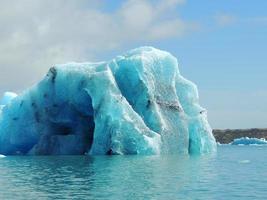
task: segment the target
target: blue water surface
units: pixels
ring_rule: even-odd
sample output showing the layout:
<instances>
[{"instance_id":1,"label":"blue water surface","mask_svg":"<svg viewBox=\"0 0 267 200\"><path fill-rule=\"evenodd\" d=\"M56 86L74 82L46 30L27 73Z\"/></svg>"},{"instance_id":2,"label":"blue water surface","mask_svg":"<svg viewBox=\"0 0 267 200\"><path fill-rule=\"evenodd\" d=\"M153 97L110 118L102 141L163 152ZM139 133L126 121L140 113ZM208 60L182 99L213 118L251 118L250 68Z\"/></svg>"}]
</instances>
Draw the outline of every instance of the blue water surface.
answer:
<instances>
[{"instance_id":1,"label":"blue water surface","mask_svg":"<svg viewBox=\"0 0 267 200\"><path fill-rule=\"evenodd\" d=\"M38 156L34 157L22 156L11 156L0 159L0 199L112 199L116 200L125 199L214 199L267 199L267 147L261 146L219 146L217 154L213 155L199 156L179 156L175 155L167 156L101 156L96 157L82 156Z\"/></svg>"}]
</instances>

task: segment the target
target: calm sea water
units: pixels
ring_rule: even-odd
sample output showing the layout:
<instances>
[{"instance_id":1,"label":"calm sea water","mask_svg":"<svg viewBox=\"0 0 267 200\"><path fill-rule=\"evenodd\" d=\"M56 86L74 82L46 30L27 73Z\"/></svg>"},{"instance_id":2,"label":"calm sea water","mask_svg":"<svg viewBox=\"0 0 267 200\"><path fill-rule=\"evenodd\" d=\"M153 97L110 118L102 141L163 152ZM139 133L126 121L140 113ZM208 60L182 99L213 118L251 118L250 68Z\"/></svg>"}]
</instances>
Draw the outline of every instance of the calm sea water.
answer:
<instances>
[{"instance_id":1,"label":"calm sea water","mask_svg":"<svg viewBox=\"0 0 267 200\"><path fill-rule=\"evenodd\" d=\"M0 199L115 199L161 199L165 200L184 199L267 199L267 147L251 146L219 146L218 151L216 155L187 157L175 156L103 156L95 157L79 156L27 157L12 156L0 159Z\"/></svg>"}]
</instances>

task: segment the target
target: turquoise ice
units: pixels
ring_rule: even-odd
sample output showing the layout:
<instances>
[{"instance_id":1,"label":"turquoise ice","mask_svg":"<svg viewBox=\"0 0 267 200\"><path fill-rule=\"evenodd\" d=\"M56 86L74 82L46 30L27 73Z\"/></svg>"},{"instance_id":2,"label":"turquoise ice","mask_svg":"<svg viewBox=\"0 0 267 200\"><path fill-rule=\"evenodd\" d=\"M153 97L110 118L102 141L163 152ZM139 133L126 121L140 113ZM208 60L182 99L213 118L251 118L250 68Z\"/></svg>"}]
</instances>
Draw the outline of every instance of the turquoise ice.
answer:
<instances>
[{"instance_id":1,"label":"turquoise ice","mask_svg":"<svg viewBox=\"0 0 267 200\"><path fill-rule=\"evenodd\" d=\"M267 145L267 141L263 138L262 139L256 138L243 137L235 139L234 138L233 142L229 143L232 145Z\"/></svg>"},{"instance_id":2,"label":"turquoise ice","mask_svg":"<svg viewBox=\"0 0 267 200\"><path fill-rule=\"evenodd\" d=\"M3 106L7 104L12 101L12 98L13 100L16 96L17 98L17 94L12 92L5 92L3 96L0 100L0 106Z\"/></svg>"},{"instance_id":3,"label":"turquoise ice","mask_svg":"<svg viewBox=\"0 0 267 200\"><path fill-rule=\"evenodd\" d=\"M177 59L167 52L150 47L142 47L130 51L108 62L90 63L69 63L52 67L42 81L5 104L0 115L0 154L9 155L19 154L42 155L74 155L89 154L94 155L117 154L198 154L216 151L216 143L207 119L206 110L199 105L199 99L196 85L182 77L179 71Z\"/></svg>"}]
</instances>

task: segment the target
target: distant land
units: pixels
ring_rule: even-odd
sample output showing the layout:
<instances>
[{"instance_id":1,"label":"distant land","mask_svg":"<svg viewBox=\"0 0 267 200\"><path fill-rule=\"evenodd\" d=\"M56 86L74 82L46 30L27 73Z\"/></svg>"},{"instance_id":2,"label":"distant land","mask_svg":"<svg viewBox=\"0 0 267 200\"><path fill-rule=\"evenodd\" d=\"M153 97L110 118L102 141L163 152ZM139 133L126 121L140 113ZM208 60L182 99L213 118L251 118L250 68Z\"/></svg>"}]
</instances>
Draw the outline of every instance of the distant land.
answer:
<instances>
[{"instance_id":1,"label":"distant land","mask_svg":"<svg viewBox=\"0 0 267 200\"><path fill-rule=\"evenodd\" d=\"M233 141L234 139L242 137L259 138L263 138L267 139L267 128L265 129L260 129L254 128L252 129L225 129L227 130L215 129L213 130L213 134L216 139L216 141L222 144L227 144Z\"/></svg>"}]
</instances>

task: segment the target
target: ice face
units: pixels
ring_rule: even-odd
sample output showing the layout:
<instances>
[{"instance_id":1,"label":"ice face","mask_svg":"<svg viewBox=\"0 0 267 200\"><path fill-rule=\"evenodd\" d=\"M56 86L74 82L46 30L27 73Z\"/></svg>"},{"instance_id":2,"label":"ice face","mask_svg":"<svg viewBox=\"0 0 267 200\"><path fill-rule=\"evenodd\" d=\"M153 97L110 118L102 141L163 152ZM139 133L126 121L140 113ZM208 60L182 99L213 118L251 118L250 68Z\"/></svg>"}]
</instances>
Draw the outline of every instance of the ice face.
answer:
<instances>
[{"instance_id":1,"label":"ice face","mask_svg":"<svg viewBox=\"0 0 267 200\"><path fill-rule=\"evenodd\" d=\"M0 105L2 106L6 105L12 101L12 98L13 100L16 96L17 98L17 94L12 92L5 92L1 100L0 101Z\"/></svg>"},{"instance_id":2,"label":"ice face","mask_svg":"<svg viewBox=\"0 0 267 200\"><path fill-rule=\"evenodd\" d=\"M0 100L0 115L1 115L3 108L9 103L16 97L17 97L17 94L12 92L5 92L3 96Z\"/></svg>"},{"instance_id":3,"label":"ice face","mask_svg":"<svg viewBox=\"0 0 267 200\"><path fill-rule=\"evenodd\" d=\"M176 58L166 52L150 47L142 47L133 50L108 62L94 63L71 63L52 67L45 78L37 85L24 92L3 108L0 118L0 153L5 155L14 154L52 155L75 154L89 154L93 155L116 154L174 154L178 153L187 154L196 154L216 151L216 143L208 123L205 109L201 108L198 103L198 94L196 85L182 77L179 72Z\"/></svg>"}]
</instances>

